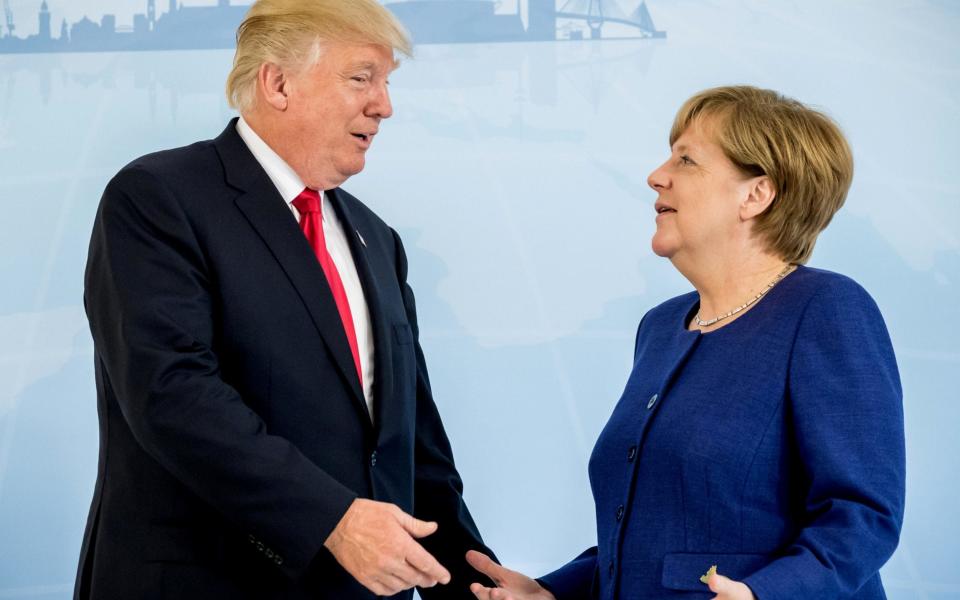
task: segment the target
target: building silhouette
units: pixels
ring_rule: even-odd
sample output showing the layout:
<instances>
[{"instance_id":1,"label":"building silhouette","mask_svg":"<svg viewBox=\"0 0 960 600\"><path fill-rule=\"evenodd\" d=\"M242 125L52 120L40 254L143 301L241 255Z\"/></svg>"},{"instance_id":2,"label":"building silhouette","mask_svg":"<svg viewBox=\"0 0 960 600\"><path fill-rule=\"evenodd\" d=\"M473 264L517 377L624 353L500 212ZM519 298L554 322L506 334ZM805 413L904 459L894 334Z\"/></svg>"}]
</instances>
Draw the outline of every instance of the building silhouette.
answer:
<instances>
[{"instance_id":1,"label":"building silhouette","mask_svg":"<svg viewBox=\"0 0 960 600\"><path fill-rule=\"evenodd\" d=\"M519 4L515 14L497 13L495 0L387 0L384 5L402 21L417 44L454 43L485 43L535 41L554 41L558 39L558 21L579 22L589 27L591 39L603 39L602 27L609 22L626 27L636 38L665 37L664 32L657 31L643 1L629 16L618 7L617 0L567 0L561 9L557 9L557 0L526 0L528 24L524 27ZM219 0L215 6L184 6L176 0L169 0L166 12L158 16L156 0L146 0L145 12L134 14L132 26L118 27L115 15L103 15L98 22L86 16L69 27L64 19L58 39L51 36L52 17L46 0L42 0L38 11L39 33L25 38L14 36L15 25L9 7L5 5L7 35L0 37L0 53L76 52L234 48L236 31L249 6L231 4L231 0ZM582 39L582 31L568 28L566 39Z\"/></svg>"},{"instance_id":2,"label":"building silhouette","mask_svg":"<svg viewBox=\"0 0 960 600\"><path fill-rule=\"evenodd\" d=\"M409 0L405 2L389 2L384 5L404 23L416 43L426 44L439 43L468 43L521 41L526 33L519 13L515 14L496 14L494 2L482 0Z\"/></svg>"},{"instance_id":3,"label":"building silhouette","mask_svg":"<svg viewBox=\"0 0 960 600\"><path fill-rule=\"evenodd\" d=\"M528 36L531 41L552 41L556 39L557 35L557 21L555 0L529 0L528 5L528 27L527 32Z\"/></svg>"},{"instance_id":4,"label":"building silhouette","mask_svg":"<svg viewBox=\"0 0 960 600\"><path fill-rule=\"evenodd\" d=\"M51 17L46 0L43 0L39 14L39 32L38 37L42 40L51 40L51 30L50 26L51 22Z\"/></svg>"}]
</instances>

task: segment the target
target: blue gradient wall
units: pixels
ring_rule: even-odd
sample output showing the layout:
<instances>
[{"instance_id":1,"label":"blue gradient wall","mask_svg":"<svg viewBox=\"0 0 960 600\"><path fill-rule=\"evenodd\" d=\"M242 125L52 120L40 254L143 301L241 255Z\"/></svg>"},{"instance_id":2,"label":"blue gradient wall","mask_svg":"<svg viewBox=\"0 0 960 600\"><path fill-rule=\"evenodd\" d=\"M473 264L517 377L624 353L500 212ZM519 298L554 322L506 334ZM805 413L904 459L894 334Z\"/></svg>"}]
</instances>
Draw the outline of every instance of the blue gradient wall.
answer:
<instances>
[{"instance_id":1,"label":"blue gradient wall","mask_svg":"<svg viewBox=\"0 0 960 600\"><path fill-rule=\"evenodd\" d=\"M679 103L701 88L732 82L775 88L826 110L842 124L854 148L858 169L848 203L821 238L811 265L851 274L875 296L891 330L904 382L908 454L908 505L901 547L883 572L891 599L960 598L959 553L960 398L955 382L960 363L955 314L960 295L960 189L953 171L960 160L960 4L934 0L891 0L886 2L649 0L650 16L667 38L590 40L583 24L557 22L566 41L422 45L392 78L396 116L384 125L363 172L344 186L384 216L405 238L431 377L466 486L466 495L486 539L506 563L540 575L594 543L594 519L586 472L588 452L626 381L636 323L647 309L690 286L648 248L655 217L645 176L666 157L668 128ZM97 431L91 343L81 303L83 269L90 228L103 185L122 165L140 154L217 135L231 116L221 90L233 53L229 50L0 54L0 437L0 598L68 599L97 464ZM139 4L106 0L48 0L54 37L67 22L116 12L118 26L131 25ZM39 0L10 0L19 36L37 32ZM513 15L518 3L502 2L498 15ZM623 0L618 5L629 16L640 2Z\"/></svg>"}]
</instances>

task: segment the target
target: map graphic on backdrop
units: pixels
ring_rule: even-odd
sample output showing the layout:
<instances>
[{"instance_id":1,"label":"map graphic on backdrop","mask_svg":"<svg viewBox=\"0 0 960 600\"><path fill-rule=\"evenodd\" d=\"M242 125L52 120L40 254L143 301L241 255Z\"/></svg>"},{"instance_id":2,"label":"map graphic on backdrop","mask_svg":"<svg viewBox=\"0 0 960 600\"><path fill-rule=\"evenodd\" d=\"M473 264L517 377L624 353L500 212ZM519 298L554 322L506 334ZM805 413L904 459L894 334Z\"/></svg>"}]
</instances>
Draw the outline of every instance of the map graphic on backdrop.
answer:
<instances>
[{"instance_id":1,"label":"map graphic on backdrop","mask_svg":"<svg viewBox=\"0 0 960 600\"><path fill-rule=\"evenodd\" d=\"M527 0L527 26L521 15L522 2L518 2L516 12L498 13L496 0L407 0L385 2L386 6L402 21L418 44L445 43L492 43L503 42L641 38L664 38L666 33L657 29L644 1L628 13L616 0L561 0L558 8L558 0ZM217 6L191 6L171 0L165 13L157 14L157 0L146 0L146 12L134 14L132 26L118 25L116 15L104 14L98 22L86 17L70 25L62 18L58 35L54 35L54 19L46 0L42 0L38 11L39 30L37 34L24 37L16 37L16 22L8 0L4 0L5 32L0 39L0 53L83 52L174 49L225 49L234 47L236 30L250 5L233 5L230 0L218 0Z\"/></svg>"}]
</instances>

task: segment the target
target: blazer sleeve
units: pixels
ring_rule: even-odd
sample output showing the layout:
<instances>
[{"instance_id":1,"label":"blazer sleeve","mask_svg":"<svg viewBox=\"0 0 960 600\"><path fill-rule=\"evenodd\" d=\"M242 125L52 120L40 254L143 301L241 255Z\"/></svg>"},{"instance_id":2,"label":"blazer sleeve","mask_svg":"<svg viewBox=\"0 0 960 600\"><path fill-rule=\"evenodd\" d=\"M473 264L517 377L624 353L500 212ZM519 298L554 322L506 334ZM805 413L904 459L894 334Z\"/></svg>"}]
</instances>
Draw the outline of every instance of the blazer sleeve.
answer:
<instances>
[{"instance_id":1,"label":"blazer sleeve","mask_svg":"<svg viewBox=\"0 0 960 600\"><path fill-rule=\"evenodd\" d=\"M795 435L794 443L805 470L805 496L802 500L806 524L775 561L743 580L760 600L850 597L889 560L898 543L904 509L905 487L905 457L901 385L891 343L878 307L862 288L845 278L815 293L801 318L790 361L786 410Z\"/></svg>"},{"instance_id":2,"label":"blazer sleeve","mask_svg":"<svg viewBox=\"0 0 960 600\"><path fill-rule=\"evenodd\" d=\"M310 461L290 441L269 433L259 416L246 406L238 392L222 379L213 344L215 333L212 297L216 289L202 247L176 197L167 191L160 177L143 167L131 166L121 171L107 186L95 222L85 280L85 304L98 357L116 397L121 412L139 446L174 477L240 529L276 551L279 568L294 578L303 573L356 495Z\"/></svg>"},{"instance_id":3,"label":"blazer sleeve","mask_svg":"<svg viewBox=\"0 0 960 600\"><path fill-rule=\"evenodd\" d=\"M583 600L592 598L594 589L593 585L597 575L597 547L592 547L584 552L562 567L538 579L538 583L552 593L557 600Z\"/></svg>"},{"instance_id":4,"label":"blazer sleeve","mask_svg":"<svg viewBox=\"0 0 960 600\"><path fill-rule=\"evenodd\" d=\"M416 401L416 424L414 458L414 516L419 519L438 522L438 532L419 542L452 573L449 585L418 590L424 600L474 599L468 587L473 581L493 585L487 578L469 566L465 559L466 552L471 549L479 551L496 560L496 556L484 544L463 497L463 484L455 465L451 447L433 398L424 356L420 345L414 294L407 282L407 260L399 235L393 232L397 264L397 275L401 286L405 311L413 333L417 366Z\"/></svg>"}]
</instances>

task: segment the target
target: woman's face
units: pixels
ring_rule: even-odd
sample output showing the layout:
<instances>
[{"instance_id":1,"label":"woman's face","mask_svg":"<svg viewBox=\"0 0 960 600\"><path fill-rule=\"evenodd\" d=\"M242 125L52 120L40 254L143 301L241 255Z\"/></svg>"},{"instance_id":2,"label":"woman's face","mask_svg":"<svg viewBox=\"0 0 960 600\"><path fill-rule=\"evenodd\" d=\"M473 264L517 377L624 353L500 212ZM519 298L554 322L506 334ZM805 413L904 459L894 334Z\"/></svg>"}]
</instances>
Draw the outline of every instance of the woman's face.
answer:
<instances>
[{"instance_id":1,"label":"woman's face","mask_svg":"<svg viewBox=\"0 0 960 600\"><path fill-rule=\"evenodd\" d=\"M669 159L649 175L647 184L659 194L655 203L657 228L652 240L652 248L656 254L673 260L687 255L695 258L724 251L725 246L733 240L742 226L741 207L749 192L750 179L731 162L711 137L711 124L709 119L698 119L692 123L674 143Z\"/></svg>"}]
</instances>

